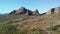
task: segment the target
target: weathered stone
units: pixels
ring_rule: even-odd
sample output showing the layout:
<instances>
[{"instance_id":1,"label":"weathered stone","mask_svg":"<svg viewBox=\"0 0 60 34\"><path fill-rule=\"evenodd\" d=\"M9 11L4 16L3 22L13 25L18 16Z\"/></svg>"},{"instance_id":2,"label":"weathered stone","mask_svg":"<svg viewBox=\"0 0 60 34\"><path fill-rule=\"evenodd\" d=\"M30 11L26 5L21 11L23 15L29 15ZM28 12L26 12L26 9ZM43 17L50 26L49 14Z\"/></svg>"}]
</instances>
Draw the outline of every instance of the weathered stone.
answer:
<instances>
[{"instance_id":1,"label":"weathered stone","mask_svg":"<svg viewBox=\"0 0 60 34\"><path fill-rule=\"evenodd\" d=\"M50 34L50 32L48 31L41 31L40 30L41 34Z\"/></svg>"},{"instance_id":2,"label":"weathered stone","mask_svg":"<svg viewBox=\"0 0 60 34\"><path fill-rule=\"evenodd\" d=\"M39 13L37 9L34 11L32 11L23 7L22 7L17 10L12 11L10 14L14 14L18 15L22 14L29 15L39 15Z\"/></svg>"},{"instance_id":3,"label":"weathered stone","mask_svg":"<svg viewBox=\"0 0 60 34\"><path fill-rule=\"evenodd\" d=\"M49 11L45 13L47 14L45 15L54 14L55 8L51 8L53 9L47 10Z\"/></svg>"},{"instance_id":4,"label":"weathered stone","mask_svg":"<svg viewBox=\"0 0 60 34\"><path fill-rule=\"evenodd\" d=\"M21 7L21 8L17 10L15 14L22 14L26 13L27 9L26 9L23 7Z\"/></svg>"},{"instance_id":5,"label":"weathered stone","mask_svg":"<svg viewBox=\"0 0 60 34\"><path fill-rule=\"evenodd\" d=\"M39 29L39 30L41 33L42 34L50 34L50 33L45 27L41 26Z\"/></svg>"},{"instance_id":6,"label":"weathered stone","mask_svg":"<svg viewBox=\"0 0 60 34\"><path fill-rule=\"evenodd\" d=\"M60 7L55 8L55 11L53 11L57 14L60 13Z\"/></svg>"},{"instance_id":7,"label":"weathered stone","mask_svg":"<svg viewBox=\"0 0 60 34\"><path fill-rule=\"evenodd\" d=\"M34 12L33 10L33 15L39 15L38 9L37 8Z\"/></svg>"},{"instance_id":8,"label":"weathered stone","mask_svg":"<svg viewBox=\"0 0 60 34\"><path fill-rule=\"evenodd\" d=\"M25 15L32 15L32 11L28 10L27 11Z\"/></svg>"},{"instance_id":9,"label":"weathered stone","mask_svg":"<svg viewBox=\"0 0 60 34\"><path fill-rule=\"evenodd\" d=\"M48 9L48 13L47 11L45 15L54 14L59 14L60 12L60 7L56 7L58 8L53 8L49 10Z\"/></svg>"}]
</instances>

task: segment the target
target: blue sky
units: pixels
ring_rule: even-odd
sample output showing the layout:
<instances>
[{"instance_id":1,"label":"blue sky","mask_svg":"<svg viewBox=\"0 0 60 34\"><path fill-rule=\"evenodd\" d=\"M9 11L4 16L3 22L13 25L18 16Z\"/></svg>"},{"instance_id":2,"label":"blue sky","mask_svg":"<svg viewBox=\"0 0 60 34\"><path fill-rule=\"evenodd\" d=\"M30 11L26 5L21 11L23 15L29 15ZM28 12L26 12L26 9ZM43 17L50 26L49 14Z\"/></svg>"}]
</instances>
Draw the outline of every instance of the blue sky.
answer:
<instances>
[{"instance_id":1,"label":"blue sky","mask_svg":"<svg viewBox=\"0 0 60 34\"><path fill-rule=\"evenodd\" d=\"M18 9L23 6L24 7L28 9L33 10L38 9L40 13L42 13L46 12L50 9L54 7L59 7L60 5L60 0L0 0L0 14L8 13L15 9Z\"/></svg>"}]
</instances>

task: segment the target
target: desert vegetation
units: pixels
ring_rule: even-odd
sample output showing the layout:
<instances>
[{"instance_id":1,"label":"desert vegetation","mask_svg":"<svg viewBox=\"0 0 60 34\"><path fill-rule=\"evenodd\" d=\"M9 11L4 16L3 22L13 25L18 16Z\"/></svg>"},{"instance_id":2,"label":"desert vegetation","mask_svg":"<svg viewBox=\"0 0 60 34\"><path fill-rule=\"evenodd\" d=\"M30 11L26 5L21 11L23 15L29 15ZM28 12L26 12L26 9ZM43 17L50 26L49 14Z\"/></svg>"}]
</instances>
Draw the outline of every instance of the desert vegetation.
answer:
<instances>
[{"instance_id":1,"label":"desert vegetation","mask_svg":"<svg viewBox=\"0 0 60 34\"><path fill-rule=\"evenodd\" d=\"M55 30L54 31L54 27L57 28L55 26L60 24L59 20L60 22L60 18L59 14L57 15L49 15L37 16L32 16L20 15L12 15L4 16L0 16L0 34L42 34L43 31L41 31L42 29L41 28L43 27L43 30L48 31L49 34L60 34L60 27L56 26L59 27Z\"/></svg>"}]
</instances>

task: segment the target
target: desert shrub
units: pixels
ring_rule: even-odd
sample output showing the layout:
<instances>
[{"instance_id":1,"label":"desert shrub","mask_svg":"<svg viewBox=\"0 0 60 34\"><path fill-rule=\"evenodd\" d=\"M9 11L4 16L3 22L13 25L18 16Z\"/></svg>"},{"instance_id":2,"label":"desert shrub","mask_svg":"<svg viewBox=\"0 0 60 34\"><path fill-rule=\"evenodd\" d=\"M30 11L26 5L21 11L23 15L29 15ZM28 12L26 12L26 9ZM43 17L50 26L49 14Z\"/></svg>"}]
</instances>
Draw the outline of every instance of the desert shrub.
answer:
<instances>
[{"instance_id":1,"label":"desert shrub","mask_svg":"<svg viewBox=\"0 0 60 34\"><path fill-rule=\"evenodd\" d=\"M28 31L25 29L20 29L19 32L21 34L27 34Z\"/></svg>"},{"instance_id":2,"label":"desert shrub","mask_svg":"<svg viewBox=\"0 0 60 34\"><path fill-rule=\"evenodd\" d=\"M17 27L6 23L0 23L0 33L3 34L13 34L14 31L15 33L16 28Z\"/></svg>"}]
</instances>

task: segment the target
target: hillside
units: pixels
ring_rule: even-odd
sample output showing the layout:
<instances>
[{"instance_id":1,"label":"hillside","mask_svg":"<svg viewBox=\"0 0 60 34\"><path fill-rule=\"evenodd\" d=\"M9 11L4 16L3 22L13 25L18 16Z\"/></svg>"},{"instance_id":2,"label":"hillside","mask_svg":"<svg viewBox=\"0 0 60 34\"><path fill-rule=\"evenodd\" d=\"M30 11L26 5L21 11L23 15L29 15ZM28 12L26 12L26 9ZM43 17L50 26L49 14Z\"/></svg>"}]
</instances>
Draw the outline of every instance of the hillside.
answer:
<instances>
[{"instance_id":1,"label":"hillside","mask_svg":"<svg viewBox=\"0 0 60 34\"><path fill-rule=\"evenodd\" d=\"M59 13L57 14L53 13L55 14L51 14L51 12L48 14L47 15L48 12L43 15L37 15L39 16L35 15L27 15L24 13L23 15L24 10L21 15L20 12L18 16L18 12L16 16L16 13L12 12L8 15L4 16L0 16L0 34L60 34L60 14ZM28 10L28 12L29 12L29 11ZM54 11L53 10L53 12L54 12ZM38 12L37 11L37 13L38 13ZM32 12L32 14L33 14L33 13Z\"/></svg>"},{"instance_id":2,"label":"hillside","mask_svg":"<svg viewBox=\"0 0 60 34\"><path fill-rule=\"evenodd\" d=\"M51 15L45 16L47 15L39 16L32 16L20 15L11 15L9 16L1 16L0 19L0 33L3 34L13 34L11 33L16 34L40 34L42 32L39 30L44 30L48 31L52 34L58 34L56 33L60 34L59 30L60 32L60 28L58 28L55 30L54 31L53 26L57 26L58 27L57 25L60 25L60 16L58 15ZM41 29L42 28L44 29Z\"/></svg>"}]
</instances>

